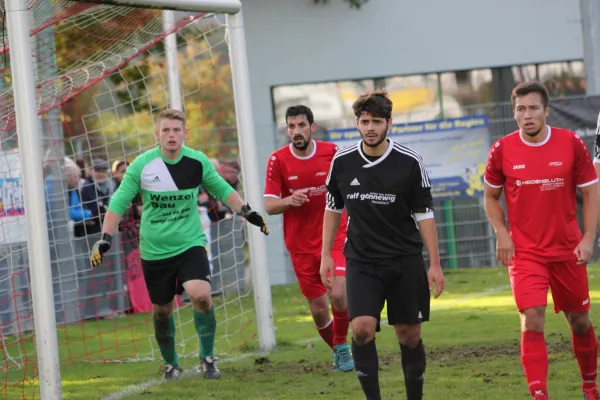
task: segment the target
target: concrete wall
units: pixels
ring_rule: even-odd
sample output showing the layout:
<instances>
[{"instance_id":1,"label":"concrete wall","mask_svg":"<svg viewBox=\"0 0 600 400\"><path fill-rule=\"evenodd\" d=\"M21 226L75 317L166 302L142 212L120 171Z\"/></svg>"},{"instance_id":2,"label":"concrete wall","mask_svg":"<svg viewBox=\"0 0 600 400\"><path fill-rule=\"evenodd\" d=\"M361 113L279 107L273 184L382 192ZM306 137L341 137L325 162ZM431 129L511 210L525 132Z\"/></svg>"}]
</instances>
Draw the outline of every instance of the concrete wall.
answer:
<instances>
[{"instance_id":1,"label":"concrete wall","mask_svg":"<svg viewBox=\"0 0 600 400\"><path fill-rule=\"evenodd\" d=\"M579 0L510 0L496 1L464 0L371 0L360 11L352 10L341 0L330 0L328 5L314 5L312 0L245 0L244 10L254 111L261 173L263 178L267 158L275 148L271 87L286 84L378 77L579 59L583 57L579 4ZM271 282L277 284L288 282L290 277L288 258L283 245L280 218L269 218L274 232L268 237L270 262Z\"/></svg>"}]
</instances>

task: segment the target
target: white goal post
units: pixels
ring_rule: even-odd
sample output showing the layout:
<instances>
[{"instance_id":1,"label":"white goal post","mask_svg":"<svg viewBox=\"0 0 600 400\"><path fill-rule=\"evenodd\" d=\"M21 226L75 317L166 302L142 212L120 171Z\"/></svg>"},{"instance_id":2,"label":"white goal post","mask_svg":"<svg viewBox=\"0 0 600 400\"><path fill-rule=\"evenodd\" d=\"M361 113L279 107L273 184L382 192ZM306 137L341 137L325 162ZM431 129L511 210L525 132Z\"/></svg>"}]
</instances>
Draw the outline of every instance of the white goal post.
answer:
<instances>
[{"instance_id":1,"label":"white goal post","mask_svg":"<svg viewBox=\"0 0 600 400\"><path fill-rule=\"evenodd\" d=\"M36 341L36 347L41 399L62 399L61 379L56 327L48 231L44 228L48 222L46 208L42 167L41 129L38 112L31 39L29 29L29 11L22 0L5 0L7 34L11 53L12 84L14 96L16 125L19 139L19 152L24 190L25 214L27 233ZM226 13L236 118L245 196L249 204L256 209L261 209L262 197L256 152L256 144L241 2L237 0L132 0L87 0L84 2L169 10L218 13ZM248 232L259 345L261 351L269 351L275 347L275 338L265 237L257 229L249 228ZM180 100L172 100L171 105L180 109ZM167 16L164 22L169 23Z\"/></svg>"}]
</instances>

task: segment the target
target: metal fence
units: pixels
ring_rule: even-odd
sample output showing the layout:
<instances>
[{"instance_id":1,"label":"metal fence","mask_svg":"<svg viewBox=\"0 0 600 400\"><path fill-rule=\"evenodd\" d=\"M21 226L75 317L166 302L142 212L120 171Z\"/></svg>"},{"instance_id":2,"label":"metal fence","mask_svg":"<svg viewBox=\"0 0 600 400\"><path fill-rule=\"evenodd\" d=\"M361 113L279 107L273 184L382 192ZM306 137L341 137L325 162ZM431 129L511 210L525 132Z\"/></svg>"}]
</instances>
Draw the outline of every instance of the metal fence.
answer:
<instances>
[{"instance_id":1,"label":"metal fence","mask_svg":"<svg viewBox=\"0 0 600 400\"><path fill-rule=\"evenodd\" d=\"M498 265L495 255L495 235L485 216L482 199L478 198L434 202L435 214L438 231L442 264L444 268L472 268ZM596 123L600 109L600 97L579 97L551 99L550 105L551 111L547 122L551 125L569 129L578 133L585 140L591 154L593 151ZM452 115L486 115L488 119L488 127L490 135L490 143L518 129L517 125L513 117L512 104L508 101L500 103L461 106L459 110L450 110ZM280 130L276 135L277 145L284 145L290 141ZM339 121L318 121L321 126L350 127L346 124L342 126ZM320 129L316 135L316 139L325 141L324 130ZM579 215L581 221L581 205L579 205ZM406 120L414 120L405 114ZM600 255L597 250L596 258Z\"/></svg>"}]
</instances>

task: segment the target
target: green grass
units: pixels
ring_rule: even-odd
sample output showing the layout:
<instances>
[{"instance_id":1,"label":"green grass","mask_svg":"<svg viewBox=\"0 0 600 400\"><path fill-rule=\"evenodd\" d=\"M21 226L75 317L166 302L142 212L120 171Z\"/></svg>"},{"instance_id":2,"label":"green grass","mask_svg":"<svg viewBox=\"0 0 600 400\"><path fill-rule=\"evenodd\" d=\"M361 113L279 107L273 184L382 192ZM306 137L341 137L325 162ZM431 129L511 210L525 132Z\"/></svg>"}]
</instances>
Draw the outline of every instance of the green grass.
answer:
<instances>
[{"instance_id":1,"label":"green grass","mask_svg":"<svg viewBox=\"0 0 600 400\"><path fill-rule=\"evenodd\" d=\"M423 333L428 356L425 399L473 399L498 400L528 398L519 358L519 320L508 285L508 280L505 268L446 271L447 287L442 297L432 301L432 321L424 324ZM254 326L248 326L252 313L236 317L230 315L230 326L220 325L219 332L236 332L219 343L219 350L231 349L223 358L247 355L239 361L220 363L223 378L217 381L205 381L196 376L152 387L127 397L131 399L186 399L207 398L230 399L364 399L355 373L330 373L331 354L314 329L305 301L296 286L273 287L273 303L278 349L262 357L254 354L256 343ZM99 399L129 385L160 378L158 371L161 362L112 363L101 364L94 361L116 357L125 358L150 352L150 342L147 337L152 328L143 314L136 316L75 325L59 332L59 340L70 345L61 345L61 357L65 362L71 359L78 362L64 364L61 369L64 399ZM571 351L570 335L563 317L553 313L550 307L547 316L546 333L550 354L549 390L554 399L581 399L578 368ZM376 339L380 357L380 381L384 398L402 398L404 392L398 345L390 327L384 326ZM594 306L600 301L600 268L595 266L589 269L592 303L591 318L596 322L600 321L600 308ZM0 394L0 398L17 399L34 394L35 385L21 383ZM33 373L32 365L7 374L8 384L17 383ZM195 351L196 341L192 324L187 324L184 336L191 339L185 350L189 352ZM227 311L249 308L252 298L226 306ZM195 356L181 360L183 369L192 368L197 364ZM13 343L33 352L32 343ZM481 295L485 290L498 289ZM182 322L188 314L182 312Z\"/></svg>"}]
</instances>

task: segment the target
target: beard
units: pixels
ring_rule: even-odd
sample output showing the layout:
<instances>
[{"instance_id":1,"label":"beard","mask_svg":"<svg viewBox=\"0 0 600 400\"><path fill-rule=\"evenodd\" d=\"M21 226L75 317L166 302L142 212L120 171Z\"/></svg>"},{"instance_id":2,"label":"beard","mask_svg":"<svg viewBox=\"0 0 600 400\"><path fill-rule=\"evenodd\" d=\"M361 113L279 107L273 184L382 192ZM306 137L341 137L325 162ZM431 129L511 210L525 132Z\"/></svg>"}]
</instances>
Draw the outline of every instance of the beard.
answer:
<instances>
[{"instance_id":1,"label":"beard","mask_svg":"<svg viewBox=\"0 0 600 400\"><path fill-rule=\"evenodd\" d=\"M533 132L529 132L523 131L528 137L535 137L541 132L542 128L539 129Z\"/></svg>"},{"instance_id":2,"label":"beard","mask_svg":"<svg viewBox=\"0 0 600 400\"><path fill-rule=\"evenodd\" d=\"M310 143L310 141L306 139L302 136L297 136L293 138L292 143L294 147L295 148L300 151L305 151L308 147ZM302 142L298 142L301 138Z\"/></svg>"},{"instance_id":3,"label":"beard","mask_svg":"<svg viewBox=\"0 0 600 400\"><path fill-rule=\"evenodd\" d=\"M368 147L374 148L378 146L382 143L387 139L387 132L384 132L378 139L376 142L372 143L370 143L365 140L365 136L367 136L361 133L361 136L363 140L363 143Z\"/></svg>"}]
</instances>

